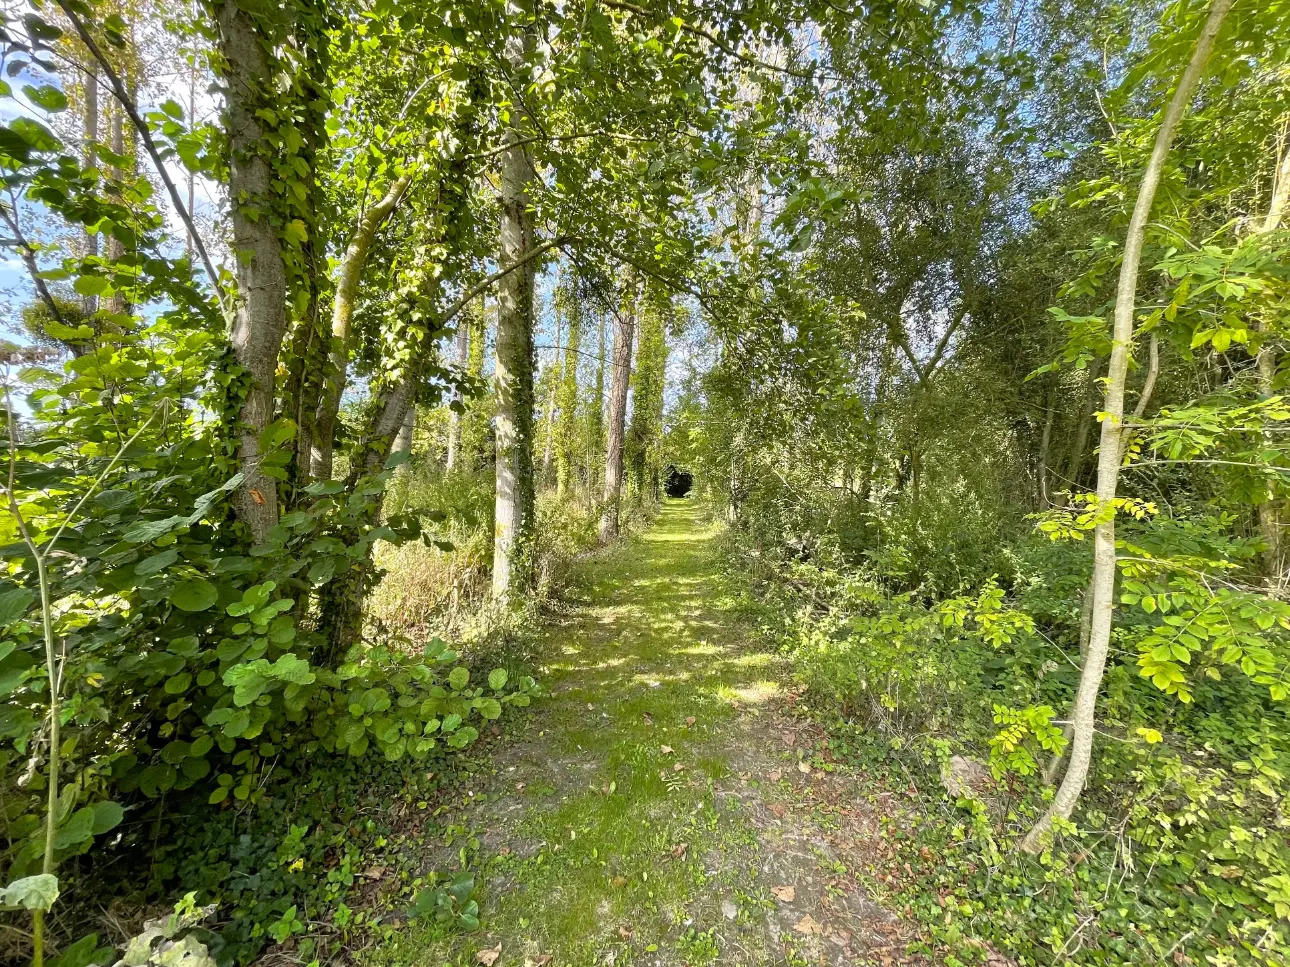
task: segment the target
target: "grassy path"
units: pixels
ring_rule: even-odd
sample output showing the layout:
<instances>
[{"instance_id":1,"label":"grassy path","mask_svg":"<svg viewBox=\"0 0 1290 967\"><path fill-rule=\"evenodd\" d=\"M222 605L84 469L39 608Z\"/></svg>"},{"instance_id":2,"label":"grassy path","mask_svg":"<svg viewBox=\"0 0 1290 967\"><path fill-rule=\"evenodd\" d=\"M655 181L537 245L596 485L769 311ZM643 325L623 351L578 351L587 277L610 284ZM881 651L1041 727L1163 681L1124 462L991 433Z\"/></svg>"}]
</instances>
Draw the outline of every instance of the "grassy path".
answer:
<instances>
[{"instance_id":1,"label":"grassy path","mask_svg":"<svg viewBox=\"0 0 1290 967\"><path fill-rule=\"evenodd\" d=\"M837 777L817 771L808 730L782 713L786 696L777 657L750 644L720 578L715 529L705 524L694 502L669 502L650 531L580 564L563 618L551 625L543 649L542 683L548 691L517 743L502 743L468 789L460 815L451 818L459 834L434 861L438 870L473 852L481 883L482 930L469 936L439 937L433 928L410 924L374 957L377 963L434 967L494 962L498 965L704 965L904 963L901 924L866 899L847 867L849 848L839 849L836 833L851 812Z\"/></svg>"}]
</instances>

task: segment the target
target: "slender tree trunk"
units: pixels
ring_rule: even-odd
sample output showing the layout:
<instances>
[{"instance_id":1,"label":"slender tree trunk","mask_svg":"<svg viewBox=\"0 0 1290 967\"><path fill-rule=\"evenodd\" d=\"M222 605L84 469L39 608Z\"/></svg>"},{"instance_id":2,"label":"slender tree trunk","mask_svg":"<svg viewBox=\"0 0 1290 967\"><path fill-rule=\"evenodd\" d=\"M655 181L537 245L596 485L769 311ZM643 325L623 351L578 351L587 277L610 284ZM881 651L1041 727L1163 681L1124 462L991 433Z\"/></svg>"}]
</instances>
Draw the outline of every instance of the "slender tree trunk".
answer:
<instances>
[{"instance_id":1,"label":"slender tree trunk","mask_svg":"<svg viewBox=\"0 0 1290 967\"><path fill-rule=\"evenodd\" d=\"M534 400L534 357L533 334L534 268L528 263L504 277L499 288L495 380L496 410L494 421L496 440L494 543L492 594L497 601L507 602L531 585L533 574L534 499L533 442ZM500 158L501 192L500 265L503 269L520 261L534 245L534 232L528 192L532 169L522 143L524 114L517 106L513 122L504 135L507 146ZM536 32L526 12L513 0L506 7L511 19L525 22L524 27L512 26L505 43L505 56L515 77L522 78L529 74L536 51Z\"/></svg>"},{"instance_id":2,"label":"slender tree trunk","mask_svg":"<svg viewBox=\"0 0 1290 967\"><path fill-rule=\"evenodd\" d=\"M545 437L542 467L543 478L548 485L553 466L554 452L554 436L558 394L562 376L561 315L558 305L555 314L555 348L552 363L554 371L547 403L545 418Z\"/></svg>"},{"instance_id":3,"label":"slender tree trunk","mask_svg":"<svg viewBox=\"0 0 1290 967\"><path fill-rule=\"evenodd\" d=\"M1269 586L1275 588L1283 582L1281 513L1276 484L1270 481L1266 486L1262 501L1257 508L1259 532L1264 544L1261 560L1264 579ZM1290 197L1290 144L1281 155L1275 172L1271 199L1267 214L1257 229L1258 234L1272 233L1281 226ZM1257 369L1260 394L1265 398L1273 395L1278 364L1277 352L1269 328L1269 320L1265 317L1258 320L1257 327L1264 339L1257 354ZM1271 446L1273 442L1269 431L1264 431L1264 446Z\"/></svg>"},{"instance_id":4,"label":"slender tree trunk","mask_svg":"<svg viewBox=\"0 0 1290 967\"><path fill-rule=\"evenodd\" d=\"M244 391L237 412L237 461L245 479L232 500L238 518L247 525L255 542L260 544L279 518L278 482L261 469L260 435L274 419L276 369L286 327L286 276L281 242L272 219L264 215L277 204L269 147L258 114L264 96L255 89L272 76L267 39L261 34L252 15L234 0L220 4L218 49L226 71L229 190L237 298L231 326L232 353L245 375Z\"/></svg>"},{"instance_id":5,"label":"slender tree trunk","mask_svg":"<svg viewBox=\"0 0 1290 967\"><path fill-rule=\"evenodd\" d=\"M119 182L134 173L134 143L135 133L133 127L129 127L130 145L126 140L125 108L117 103L111 113L110 132L110 150L118 156L127 156L132 159L130 169L114 168L114 176ZM125 254L125 243L113 235L109 235L106 244L106 257L113 262L121 260ZM129 308L124 294L118 291L107 298L105 307L108 312L114 314L125 314ZM134 102L137 84L133 71L127 71L124 79L130 99Z\"/></svg>"},{"instance_id":6,"label":"slender tree trunk","mask_svg":"<svg viewBox=\"0 0 1290 967\"><path fill-rule=\"evenodd\" d=\"M605 395L606 337L605 314L602 309L598 314L598 331L595 381L589 405L588 423L587 496L589 506L593 506L600 495L598 485L604 481L604 457L606 452L605 427Z\"/></svg>"},{"instance_id":7,"label":"slender tree trunk","mask_svg":"<svg viewBox=\"0 0 1290 967\"><path fill-rule=\"evenodd\" d=\"M450 402L449 421L445 469L450 472L454 470L458 464L462 441L462 431L464 399L460 387L454 387ZM460 372L465 373L468 367L470 347L470 318L459 318L455 338L455 361Z\"/></svg>"},{"instance_id":8,"label":"slender tree trunk","mask_svg":"<svg viewBox=\"0 0 1290 967\"><path fill-rule=\"evenodd\" d=\"M627 402L631 372L632 347L636 308L636 283L634 275L629 271L625 278L623 306L616 316L613 346L613 366L609 399L603 507L600 529L601 541L607 541L617 536L620 529L620 509L623 478L625 432Z\"/></svg>"},{"instance_id":9,"label":"slender tree trunk","mask_svg":"<svg viewBox=\"0 0 1290 967\"><path fill-rule=\"evenodd\" d=\"M1066 483L1073 488L1078 487L1088 446L1089 429L1092 418L1098 383L1104 360L1100 356L1094 358L1087 366L1085 388L1080 410L1076 419L1074 440L1065 469Z\"/></svg>"},{"instance_id":10,"label":"slender tree trunk","mask_svg":"<svg viewBox=\"0 0 1290 967\"><path fill-rule=\"evenodd\" d=\"M331 326L332 341L328 359L327 376L322 392L314 428L313 454L311 476L318 480L329 480L332 474L335 430L347 378L348 359L352 349L351 326L360 282L371 246L380 227L401 201L411 182L413 175L410 169L392 183L384 196L361 216L341 261L334 298Z\"/></svg>"},{"instance_id":11,"label":"slender tree trunk","mask_svg":"<svg viewBox=\"0 0 1290 967\"><path fill-rule=\"evenodd\" d=\"M1114 590L1117 567L1113 502L1117 492L1123 430L1125 386L1135 326L1137 284L1145 233L1155 195L1173 138L1204 70L1217 35L1233 0L1213 0L1208 17L1186 68L1166 108L1138 193L1127 232L1115 303L1112 345L1103 409L1097 480L1098 507L1106 513L1094 531L1094 563L1091 584L1093 593L1088 650L1082 663L1081 677L1072 712L1072 735L1069 766L1050 806L1022 842L1022 848L1036 853L1048 838L1054 818L1069 819L1086 784L1092 757L1096 707L1110 642L1114 616Z\"/></svg>"},{"instance_id":12,"label":"slender tree trunk","mask_svg":"<svg viewBox=\"0 0 1290 967\"><path fill-rule=\"evenodd\" d=\"M1046 509L1051 506L1050 495L1050 468L1052 433L1055 421L1056 405L1056 376L1051 376L1045 381L1044 390L1045 416L1041 433L1037 464L1037 493L1041 509Z\"/></svg>"},{"instance_id":13,"label":"slender tree trunk","mask_svg":"<svg viewBox=\"0 0 1290 967\"><path fill-rule=\"evenodd\" d=\"M86 71L85 86L83 139L83 168L92 169L97 165L97 154L96 147L99 137L99 116L98 63L91 57ZM85 256L96 256L99 252L98 235L87 229L84 234L83 244ZM93 295L83 297L83 312L88 317L98 310L98 297Z\"/></svg>"},{"instance_id":14,"label":"slender tree trunk","mask_svg":"<svg viewBox=\"0 0 1290 967\"><path fill-rule=\"evenodd\" d=\"M563 364L557 399L557 423L555 432L557 497L565 497L574 471L579 395L578 377L582 332L582 321L581 307L572 303L567 309L568 322Z\"/></svg>"},{"instance_id":15,"label":"slender tree trunk","mask_svg":"<svg viewBox=\"0 0 1290 967\"><path fill-rule=\"evenodd\" d=\"M873 405L868 423L866 443L862 469L861 500L866 503L872 502L882 432L886 411L886 399L891 379L891 370L894 358L894 342L889 324L883 344L879 361L879 369Z\"/></svg>"}]
</instances>

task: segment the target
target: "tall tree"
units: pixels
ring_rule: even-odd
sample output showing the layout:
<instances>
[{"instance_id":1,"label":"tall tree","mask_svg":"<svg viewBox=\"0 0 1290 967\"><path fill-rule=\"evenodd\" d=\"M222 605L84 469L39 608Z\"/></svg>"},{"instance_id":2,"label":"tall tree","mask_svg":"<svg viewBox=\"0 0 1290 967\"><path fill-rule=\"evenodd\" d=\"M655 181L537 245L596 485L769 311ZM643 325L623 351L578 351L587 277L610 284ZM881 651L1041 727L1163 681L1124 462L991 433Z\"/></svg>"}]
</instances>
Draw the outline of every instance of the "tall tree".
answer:
<instances>
[{"instance_id":1,"label":"tall tree","mask_svg":"<svg viewBox=\"0 0 1290 967\"><path fill-rule=\"evenodd\" d=\"M631 375L633 341L636 315L638 309L637 282L634 270L628 269L623 272L622 296L619 307L614 313L613 359L607 416L607 438L602 513L600 525L601 541L611 540L619 534L624 461L626 414Z\"/></svg>"},{"instance_id":2,"label":"tall tree","mask_svg":"<svg viewBox=\"0 0 1290 967\"><path fill-rule=\"evenodd\" d=\"M1089 641L1071 714L1072 730L1070 758L1063 780L1051 804L1024 839L1023 848L1035 852L1041 848L1055 818L1069 818L1084 788L1092 758L1096 709L1114 621L1117 556L1115 531L1116 499L1124 437L1125 389L1135 332L1138 278L1147 224L1174 137L1202 75L1232 0L1213 0L1186 67L1169 100L1140 183L1126 237L1116 293L1110 353L1103 406L1096 495L1099 519L1094 532L1094 556Z\"/></svg>"},{"instance_id":3,"label":"tall tree","mask_svg":"<svg viewBox=\"0 0 1290 967\"><path fill-rule=\"evenodd\" d=\"M511 120L504 135L504 148L500 157L500 268L513 270L502 280L499 290L494 384L496 445L494 539L492 594L503 603L530 585L533 574L532 547L535 522L535 492L533 462L534 376L533 310L534 302L534 267L525 259L534 246L534 227L528 188L534 172L525 146L529 131L519 97L510 109ZM503 52L517 92L529 87L522 79L532 76L537 54L537 28L532 11L515 0L508 0L507 12L510 25Z\"/></svg>"},{"instance_id":4,"label":"tall tree","mask_svg":"<svg viewBox=\"0 0 1290 967\"><path fill-rule=\"evenodd\" d=\"M583 322L583 311L572 284L567 283L557 290L557 305L563 305L567 329L562 370L556 393L557 422L554 428L557 496L565 497L577 468L578 450L579 373Z\"/></svg>"}]
</instances>

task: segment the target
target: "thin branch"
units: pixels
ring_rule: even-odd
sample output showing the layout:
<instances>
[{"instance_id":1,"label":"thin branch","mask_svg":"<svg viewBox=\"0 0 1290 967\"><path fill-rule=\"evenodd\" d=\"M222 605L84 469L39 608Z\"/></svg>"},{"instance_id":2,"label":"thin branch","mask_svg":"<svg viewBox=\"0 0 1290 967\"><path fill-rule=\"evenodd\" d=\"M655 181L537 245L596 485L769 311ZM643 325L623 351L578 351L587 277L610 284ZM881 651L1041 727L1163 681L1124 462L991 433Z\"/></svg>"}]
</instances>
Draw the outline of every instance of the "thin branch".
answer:
<instances>
[{"instance_id":1,"label":"thin branch","mask_svg":"<svg viewBox=\"0 0 1290 967\"><path fill-rule=\"evenodd\" d=\"M522 257L510 265L495 272L462 294L445 312L439 319L440 326L445 326L452 320L475 298L506 276L551 250L566 244L571 240L571 236L558 236L533 248Z\"/></svg>"},{"instance_id":2,"label":"thin branch","mask_svg":"<svg viewBox=\"0 0 1290 967\"><path fill-rule=\"evenodd\" d=\"M191 214L181 198L178 190L166 169L156 144L146 123L139 114L137 107L109 60L105 56L68 0L57 0L59 6L68 17L80 38L102 69L118 101L138 133L158 173L166 188L177 213L191 237L217 298L223 308L224 300L219 283L219 277L209 256Z\"/></svg>"},{"instance_id":3,"label":"thin branch","mask_svg":"<svg viewBox=\"0 0 1290 967\"><path fill-rule=\"evenodd\" d=\"M616 133L611 131L600 130L566 135L543 135L514 139L494 148L463 156L461 160L470 161L490 158L501 154L511 148L524 146L532 143L579 140L602 137L625 141L655 144L659 142L657 138Z\"/></svg>"},{"instance_id":4,"label":"thin branch","mask_svg":"<svg viewBox=\"0 0 1290 967\"><path fill-rule=\"evenodd\" d=\"M1149 345L1149 365L1141 393L1132 413L1132 420L1142 419L1153 392L1159 372L1159 356L1158 339L1154 332L1150 334Z\"/></svg>"}]
</instances>

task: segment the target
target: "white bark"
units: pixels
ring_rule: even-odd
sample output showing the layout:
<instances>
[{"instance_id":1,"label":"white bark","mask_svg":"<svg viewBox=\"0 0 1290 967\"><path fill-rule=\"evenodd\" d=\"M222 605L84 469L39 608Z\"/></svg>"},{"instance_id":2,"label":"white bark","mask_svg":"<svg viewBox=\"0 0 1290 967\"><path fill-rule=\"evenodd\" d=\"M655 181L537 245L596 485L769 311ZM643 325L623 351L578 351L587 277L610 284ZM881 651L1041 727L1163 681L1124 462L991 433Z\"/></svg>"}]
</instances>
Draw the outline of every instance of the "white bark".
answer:
<instances>
[{"instance_id":1,"label":"white bark","mask_svg":"<svg viewBox=\"0 0 1290 967\"><path fill-rule=\"evenodd\" d=\"M1117 569L1113 504L1116 497L1120 469L1126 380L1134 331L1136 293L1145 232L1155 195L1174 136L1200 78L1232 0L1214 0L1188 64L1166 108L1138 193L1127 234L1116 296L1111 349L1103 410L1098 466L1097 499L1103 518L1095 528L1090 637L1072 712L1072 735L1069 766L1051 805L1021 843L1023 848L1034 853L1044 846L1055 817L1070 817L1087 781L1092 756L1096 705L1107 657L1114 618L1114 589Z\"/></svg>"}]
</instances>

